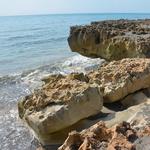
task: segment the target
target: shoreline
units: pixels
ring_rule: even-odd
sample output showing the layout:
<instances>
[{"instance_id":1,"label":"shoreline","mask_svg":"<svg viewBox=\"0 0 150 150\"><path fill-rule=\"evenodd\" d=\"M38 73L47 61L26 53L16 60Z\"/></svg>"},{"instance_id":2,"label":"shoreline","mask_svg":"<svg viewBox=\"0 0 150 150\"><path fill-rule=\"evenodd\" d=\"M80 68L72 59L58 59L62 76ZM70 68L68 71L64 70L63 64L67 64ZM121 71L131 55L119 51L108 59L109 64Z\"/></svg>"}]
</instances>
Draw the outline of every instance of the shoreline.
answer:
<instances>
[{"instance_id":1,"label":"shoreline","mask_svg":"<svg viewBox=\"0 0 150 150\"><path fill-rule=\"evenodd\" d=\"M65 59L65 64L62 60L57 63L53 65L48 65L38 68L34 70L28 71L22 74L17 75L13 76L7 76L2 77L2 81L0 77L1 99L3 100L1 103L1 113L0 118L3 118L0 123L1 129L3 130L0 135L5 136L6 134L6 139L1 138L1 142L3 143L8 143L8 147L11 144L13 148L13 142L12 144L10 140L9 144L8 142L14 135L14 140L18 137L20 138L25 145L25 147L31 147L28 149L32 150L35 150L35 145L30 143L32 139L33 141L33 137L29 134L31 134L18 117L17 104L17 103L20 98L30 94L33 89L36 89L40 87L42 83L41 78L50 74L51 73L48 73L50 70L54 72L60 72L64 71L64 73L70 72L77 69L74 69L78 66L79 68L76 70L80 71L80 69L84 69L88 66L87 63L86 64L87 66L83 66L85 62L90 61L86 58L84 61L83 57L81 57L77 55L67 59ZM18 149L18 146L17 148L14 142L14 149ZM78 63L83 64L79 67ZM94 65L90 63L89 63L89 66ZM37 70L41 70L39 72L35 71ZM3 126L4 122L5 120L5 126ZM66 70L65 72L64 68L65 66ZM3 145L7 147L7 145L5 144ZM1 149L3 146L0 145ZM82 63L80 59L82 58ZM17 139L17 141L13 141L15 142L19 141ZM6 117L2 117L3 116L4 116ZM11 120L11 125L10 123Z\"/></svg>"},{"instance_id":2,"label":"shoreline","mask_svg":"<svg viewBox=\"0 0 150 150\"><path fill-rule=\"evenodd\" d=\"M138 118L138 117L140 118L142 116L135 116L136 115L134 113L140 113L139 108L143 108L142 111L142 115L146 115L148 118L150 117L146 111L145 112L146 108L149 112L149 103L148 104L149 98L149 86L148 84L148 88L146 82L147 80L149 84L149 70L148 72L147 70L147 64L149 65L149 62L148 60L144 59L144 58L138 61L138 59L131 59L133 58L125 59L122 63L121 61L122 66L120 66L119 65L115 72L113 69L115 66L117 66L119 61L114 61L114 58L111 58L112 62L110 62L110 69L109 67L109 63L105 63L102 65L102 69L104 66L104 72L101 73L101 70L99 73L100 67L101 69L100 65L102 62L102 60L98 58L99 59L91 59L81 56L77 55L79 56L79 58L75 56L70 58L66 60L65 59L65 63L60 63L51 67L51 65L48 65L44 66L44 70L43 67L36 68L40 70L38 71L34 70L28 71L25 73L20 75L13 79L11 79L12 78L8 76L8 80L9 78L10 80L10 83L4 82L7 81L7 78L3 78L5 79L1 82L0 80L0 83L2 83L1 90L2 88L2 94L1 98L5 104L4 106L0 106L2 107L6 106L7 108L6 113L5 117L6 116L2 122L1 126L3 125L3 121L7 123L6 124L5 128L6 129L2 128L4 132L5 132L7 128L8 132L7 130L6 135L7 133L6 138L8 139L3 139L5 136L5 134L2 134L3 138L2 137L3 142L5 143L14 138L14 142L17 142L15 138L15 135L17 138L17 136L21 138L22 139L21 144L22 142L22 145L25 140L24 146L28 145L28 143L31 147L35 145L33 144L32 146L31 141L26 140L26 136L24 137L23 138L24 133L24 131L27 135L29 134L25 131L20 130L21 126L22 126L21 124L17 125L16 125L16 121L18 118L16 119L17 115L13 116L13 110L17 107L11 107L11 106L16 104L19 99L23 96L30 95L30 93L34 94L35 91L35 96L40 97L39 93L42 91L39 91L40 92L36 94L35 89L44 89L43 91L46 92L47 95L50 100L52 99L51 96L51 91L53 92L54 89L54 96L56 91L60 91L59 87L55 87L55 84L50 91L48 87L46 90L45 90L41 85L42 82L41 79L43 79L43 77L47 77L46 81L47 80L48 82L44 85L43 83L42 85L45 86L50 86L53 84L50 84L51 79L49 80L49 75L52 74L62 74L64 75L64 79L62 79L60 83L60 87L62 86L64 89L63 91L65 91L65 89L66 84L71 84L71 86L73 87L75 85L78 87L80 83L78 83L80 80L81 84L81 88L83 86L82 82L84 83L86 79L86 81L85 85L86 84L92 87L94 89L93 84L97 86L96 88L101 89L99 90L103 93L105 88L107 92L103 94L101 96L104 101L109 100L110 103L112 103L112 104L104 104L104 105L103 109L100 109L103 113L98 114L98 112L96 115L92 113L93 114L90 114L91 117L85 115L83 118L80 119L83 121L79 122L77 120L77 126L75 126L67 131L66 132L67 134L73 130L77 130L79 128L80 130L78 131L80 135L80 133L84 128L88 133L88 128L96 123L101 120L103 120L109 124L114 124L112 125L120 123L120 121L124 121L128 120L130 122L131 119L133 124L134 120L135 119L139 121ZM132 82L133 86L134 85L135 77L132 81L132 77L135 76L138 80L140 76L141 78L137 82L145 83L146 86L142 85L138 85L136 82L137 85L131 88L129 85L130 89L130 90L124 90L125 95L123 94L120 96L122 97L111 95L113 93L109 92L113 89L115 92L115 88L113 86L111 87L111 85L113 85L117 87L119 85L117 84L125 80L121 78L124 77L124 71L123 74L116 74L116 76L113 76L121 67L124 69L124 67L129 66L130 69L128 70L130 78L131 78ZM89 101L92 100L90 94L94 92L88 92L92 89L90 89L86 91L84 88L82 90L84 91L80 91L80 87L79 89L77 88L75 86L75 89L71 88L71 90L67 90L67 91L72 92L75 97L77 96L77 101L78 101L78 97L80 97L82 98L79 98L79 102L81 100L85 101L82 103L81 101L81 108L77 111L81 112L80 111L84 108L84 112L88 113L88 110L93 110L95 109L89 107L89 105L87 105L87 109L84 107L82 107L82 106L86 100L85 96L86 97L89 97ZM51 110L50 106L56 105L60 104L61 106L62 104L61 99L65 94L69 97L67 100L70 98L71 101L71 98L66 94L67 92L62 92L58 98L58 104L57 103L57 101L47 106L44 106L38 110L34 112L36 114L37 112L37 114L42 112L44 114L40 116L38 117L41 118L46 115L44 113L46 108L50 108L50 112ZM60 144L62 145L64 141L67 137L66 133L65 135L63 130L62 128L62 133L57 130L59 134L56 136L54 136L57 140L57 137L59 137L64 134L65 136L61 142ZM113 83L112 84L109 80L108 82L108 87L107 84L105 86L105 81L101 87L101 81L98 80L103 80L107 80L111 79L112 80L114 79L116 79L117 81ZM73 105L71 104L66 103L65 105L68 105L70 111L76 105L76 101ZM73 78L71 77L70 77L65 80L66 76L68 76L73 73L71 72L79 72L79 74L75 74ZM144 122L149 123L150 122L143 117L144 121L142 120L143 122L139 122L139 124L146 123ZM87 82L87 78L80 74L82 71L85 76L88 75L88 78L90 78L90 83L88 80ZM122 98L126 103L120 104L120 100L122 101ZM146 60L146 62L148 62L146 65L143 63L143 60ZM92 74L91 72L91 75L88 74L91 70L94 70ZM149 57L149 53L145 53L143 54ZM94 38L95 40L95 35L91 38L91 42ZM133 100L133 104L130 102L128 101L132 99ZM45 99L43 95L41 97L43 101ZM10 145L13 144L13 140L11 141L10 141ZM18 149L18 147L15 147L18 144L14 145L16 144L12 145L16 148ZM14 129L15 126L19 126L19 128ZM77 110L78 109L80 105L78 106L77 106L75 110ZM71 113L70 116L72 116L76 114ZM116 115L120 120L116 119L115 116ZM104 75L104 78L101 78L101 74L102 75ZM135 65L131 63L135 61ZM148 75L148 79L144 76ZM31 117L32 115L32 107L31 109ZM17 110L15 110L15 114L17 114ZM146 104L148 105L148 107L145 106L144 104ZM118 77L118 75L120 79L118 82ZM119 102L113 103L115 101L119 101ZM131 118L129 117L133 115L133 118ZM79 92L77 93L74 91L78 91L79 90ZM116 95L119 93L117 90ZM63 110L66 111L67 107ZM133 68L133 72L129 72L132 70ZM58 79L58 82L56 86L58 85L59 81ZM77 83L77 85L71 83ZM97 96L91 96L95 98ZM129 113L130 111L133 112L133 113ZM105 72L105 71L109 73L108 74L106 73ZM142 101L139 100L140 97ZM133 125L132 127L133 127L137 128ZM61 117L63 117L63 112L62 115ZM12 125L8 124L11 123L12 123ZM140 57L142 56L140 55L138 56ZM107 71L107 67L109 68ZM75 77L75 81L73 81L74 79ZM120 87L121 89L122 91L122 87ZM31 99L31 101L35 98ZM134 106L130 106L131 105L135 105ZM28 112L28 108L26 108L27 110ZM33 118L33 120L37 117ZM5 146L4 144L1 146ZM147 42L146 40L145 45ZM144 47L143 52L145 49ZM27 116L25 117L28 117L28 113ZM34 131L37 132L38 130ZM82 41L82 39L79 40ZM138 55L136 55L137 58ZM114 65L111 64L115 63L114 64ZM114 78L112 79L111 77L112 77ZM8 89L7 90L7 91L4 90ZM79 94L80 95L75 95L78 94ZM99 96L99 94L96 95ZM90 107L92 105L91 103ZM129 106L125 106L128 105L130 105ZM75 117L72 118L76 118L76 116ZM134 116L136 117L134 119ZM70 123L72 121L71 119ZM145 126L145 125L146 124L142 125ZM126 62L125 64L123 63ZM137 69L136 67L137 64ZM106 71L105 69L106 66ZM134 88L137 87L139 88ZM131 91L133 92L128 92ZM34 109L34 104L33 107ZM94 105L97 106L99 105ZM48 112L49 114L49 109ZM68 119L69 120L71 117ZM28 120L27 123L28 125ZM59 120L58 123L59 125ZM90 48L89 50L91 50ZM112 71L111 69L112 67ZM127 75L126 77L128 77ZM98 78L99 76L100 78ZM0 79L1 81L1 77ZM109 88L110 86L111 88ZM125 92L127 91L127 93ZM141 103L145 103L143 104ZM8 109L8 113L7 111ZM78 116L80 116L79 114ZM0 117L2 117L1 115ZM24 126L23 128L25 128ZM23 135L21 135L22 133ZM51 137L53 138L53 136ZM42 143L41 141L40 143ZM88 32L88 29L87 30ZM98 40L99 42L99 39ZM124 55L123 56L124 58ZM132 90L133 89L135 90ZM28 101L28 98L27 99ZM35 102L36 104L36 101ZM113 106L110 106L111 105ZM55 112L54 113L55 115ZM57 117L56 118L57 120ZM86 118L87 117L89 118ZM38 119L37 120L38 122ZM57 121L56 122L57 124ZM34 125L34 122L33 123ZM21 131L18 131L19 130ZM9 133L10 132L12 133ZM13 134L14 133L16 134ZM6 146L7 148L7 145ZM35 150L35 147L34 148Z\"/></svg>"},{"instance_id":3,"label":"shoreline","mask_svg":"<svg viewBox=\"0 0 150 150\"><path fill-rule=\"evenodd\" d=\"M85 73L71 73L66 75L60 74L51 75L41 80L45 82L40 89L34 91L29 95L20 100L18 104L19 117L31 128L41 145L46 146L56 144L63 144L57 150L63 150L72 149L73 144L78 149L83 149L85 150L94 148L99 149L99 142L105 143L101 148L108 149L115 149L116 145L120 149L126 149L130 150L138 148L138 140L143 137L145 137L144 143L150 134L150 118L149 114L150 104L150 57L149 53L150 27L150 20L128 20L122 19L117 21L111 20L107 21L93 22L89 25L85 26L77 26L71 27L70 35L68 38L68 42L71 50L87 57L96 58L103 58L107 61L96 69ZM142 129L146 128L147 133ZM142 136L138 134L142 132ZM145 146L148 147L149 143Z\"/></svg>"}]
</instances>

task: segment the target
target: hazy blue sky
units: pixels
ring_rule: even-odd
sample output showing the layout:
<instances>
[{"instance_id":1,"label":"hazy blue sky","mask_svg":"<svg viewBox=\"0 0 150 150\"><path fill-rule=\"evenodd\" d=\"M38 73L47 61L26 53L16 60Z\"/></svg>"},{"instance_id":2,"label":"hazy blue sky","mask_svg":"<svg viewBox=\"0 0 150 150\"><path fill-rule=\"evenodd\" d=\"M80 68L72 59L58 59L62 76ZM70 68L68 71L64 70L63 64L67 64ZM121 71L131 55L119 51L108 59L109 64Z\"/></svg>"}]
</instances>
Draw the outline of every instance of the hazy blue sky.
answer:
<instances>
[{"instance_id":1,"label":"hazy blue sky","mask_svg":"<svg viewBox=\"0 0 150 150\"><path fill-rule=\"evenodd\" d=\"M93 13L98 12L102 13L109 12L143 12L145 13L150 12L150 0L0 0L0 15L17 15L40 14L59 13L86 13L90 12Z\"/></svg>"}]
</instances>

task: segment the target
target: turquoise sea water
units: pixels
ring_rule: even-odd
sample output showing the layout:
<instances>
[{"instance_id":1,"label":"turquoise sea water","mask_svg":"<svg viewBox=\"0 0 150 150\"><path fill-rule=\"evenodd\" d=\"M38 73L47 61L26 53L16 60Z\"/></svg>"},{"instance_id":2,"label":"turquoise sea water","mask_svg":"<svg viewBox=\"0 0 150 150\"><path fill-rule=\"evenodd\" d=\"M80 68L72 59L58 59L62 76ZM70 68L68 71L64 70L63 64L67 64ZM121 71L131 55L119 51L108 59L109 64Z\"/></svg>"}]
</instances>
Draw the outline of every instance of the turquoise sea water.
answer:
<instances>
[{"instance_id":1,"label":"turquoise sea water","mask_svg":"<svg viewBox=\"0 0 150 150\"><path fill-rule=\"evenodd\" d=\"M95 60L88 59L70 51L68 46L67 39L69 34L69 30L70 26L77 25L81 25L88 24L92 21L108 20L113 19L143 19L150 18L150 14L70 14L68 15L50 15L28 16L20 16L4 17L0 17L0 149L7 150L29 150L34 148L31 145L32 136L29 134L21 123L18 118L17 107L16 108L17 102L21 97L30 93L33 89L37 87L41 84L40 79L44 76L48 75L52 73L61 73L65 74L74 71L84 71L95 67L100 64L102 60L99 59Z\"/></svg>"},{"instance_id":2,"label":"turquoise sea water","mask_svg":"<svg viewBox=\"0 0 150 150\"><path fill-rule=\"evenodd\" d=\"M24 70L33 69L37 67L49 64L61 59L74 55L69 51L69 49L67 42L67 38L69 31L70 26L75 25L79 25L88 24L92 21L95 21L109 19L122 19L120 18L128 19L149 18L150 14L79 14L75 15L52 15L30 16L22 16L4 17L0 17L0 75L5 74L20 72Z\"/></svg>"}]
</instances>

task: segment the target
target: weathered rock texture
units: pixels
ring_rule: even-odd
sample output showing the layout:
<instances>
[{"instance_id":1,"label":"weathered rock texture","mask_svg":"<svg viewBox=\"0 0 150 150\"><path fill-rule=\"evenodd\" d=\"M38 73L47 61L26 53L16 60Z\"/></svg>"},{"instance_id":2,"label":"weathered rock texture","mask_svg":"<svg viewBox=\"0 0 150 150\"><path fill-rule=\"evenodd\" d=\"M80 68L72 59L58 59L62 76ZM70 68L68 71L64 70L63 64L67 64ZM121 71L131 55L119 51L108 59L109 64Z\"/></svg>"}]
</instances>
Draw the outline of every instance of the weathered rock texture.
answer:
<instances>
[{"instance_id":1,"label":"weathered rock texture","mask_svg":"<svg viewBox=\"0 0 150 150\"><path fill-rule=\"evenodd\" d=\"M58 150L74 150L72 149L79 150L123 150L136 150L136 144L133 143L139 138L143 136L150 136L150 127L148 126L144 129L140 131L135 131L137 130L132 129L129 123L124 122L109 129L110 128L107 128L103 122L100 122L98 123L86 130L81 131L83 132L77 133L79 132L74 132L70 133L68 137L64 143ZM148 143L147 148L150 146L150 143Z\"/></svg>"},{"instance_id":2,"label":"weathered rock texture","mask_svg":"<svg viewBox=\"0 0 150 150\"><path fill-rule=\"evenodd\" d=\"M74 132L70 133L67 139L63 145L60 149L62 150L77 149L84 150L84 148L88 150L90 150L97 148L98 150L110 150L108 149L108 147L113 149L109 149L112 150L116 149L113 147L115 147L119 149L117 146L121 147L120 150L124 150L125 148L124 146L130 146L128 145L135 147L136 145L136 150L142 150L142 148L145 150L149 150L150 145L149 140L150 142L150 100L148 100L148 101L141 104L130 107L127 109L123 111L117 112L111 112L104 110L101 111L105 114L110 114L106 116L99 116L89 119L84 119L82 124L80 125L84 125L85 130L80 133L78 132ZM119 129L117 132L113 129L116 129L116 124ZM42 150L51 150L51 148L46 147L46 148ZM129 122L124 124L121 123L125 121ZM74 128L73 131L78 129L79 128ZM134 140L135 135L137 135L137 139L135 138ZM105 122L105 126L102 122L101 121ZM87 144L92 147L87 147ZM127 150L131 148L129 147L128 148L125 149ZM119 126L119 128L117 124L121 124ZM136 134L131 134L134 133Z\"/></svg>"},{"instance_id":3,"label":"weathered rock texture","mask_svg":"<svg viewBox=\"0 0 150 150\"><path fill-rule=\"evenodd\" d=\"M141 90L140 92L136 92L132 94L129 95L122 100L121 99L121 104L122 102L123 106L128 107L136 105L143 103L147 101L150 101L150 97L149 99Z\"/></svg>"},{"instance_id":4,"label":"weathered rock texture","mask_svg":"<svg viewBox=\"0 0 150 150\"><path fill-rule=\"evenodd\" d=\"M114 102L122 99L126 96L137 91L141 89L144 89L150 87L150 59L138 58L133 58L131 59L127 58L122 60L117 61L113 61L109 63L102 66L99 70L95 71L92 72L88 74L89 78L91 83L95 83L99 85L100 85L101 90L102 94L103 92L104 102Z\"/></svg>"},{"instance_id":5,"label":"weathered rock texture","mask_svg":"<svg viewBox=\"0 0 150 150\"><path fill-rule=\"evenodd\" d=\"M49 144L49 138L50 134L70 126L82 119L98 113L99 113L102 107L103 103L103 99L97 86L93 84L88 84L88 77L83 74L71 74L67 76L57 75L53 75L48 78L44 79L45 85L40 89L36 91L31 95L27 96L21 101L19 102L18 107L20 116L28 125L34 132L36 136L42 144Z\"/></svg>"},{"instance_id":6,"label":"weathered rock texture","mask_svg":"<svg viewBox=\"0 0 150 150\"><path fill-rule=\"evenodd\" d=\"M126 121L130 123L136 128L136 127L138 128L142 128L148 125L149 127L150 125L150 100L147 100L147 101L138 105L137 105L130 107L129 108L122 111L117 112L113 114L110 114L110 116L105 118L104 119L105 122L108 127L111 127L117 124L123 122L121 121ZM132 99L131 100L132 102Z\"/></svg>"},{"instance_id":7,"label":"weathered rock texture","mask_svg":"<svg viewBox=\"0 0 150 150\"><path fill-rule=\"evenodd\" d=\"M32 130L37 138L42 144L47 145L54 143L57 144L61 143L66 136L65 130L68 133L72 129L78 126L80 131L101 120L105 121L105 122L108 127L114 126L114 125L123 121L127 121L141 126L148 125L150 118L149 114L150 102L149 96L150 92L148 88L150 87L150 59L140 58L131 58L133 59L126 58L126 59L115 61L105 64L98 70L90 72L86 75L80 73L74 73L66 76L60 75L52 75L42 80L46 83L42 87L42 88L34 91L31 95L27 96L19 102L18 106L20 118L22 118ZM126 110L116 113L114 112L105 118L100 118L92 122L87 121L86 119L90 116L99 114L102 108L103 102L103 98L106 103L121 101L123 105L130 108ZM81 123L78 122L82 119L85 120ZM137 105L138 106L129 107L133 105ZM77 126L71 127L77 123Z\"/></svg>"},{"instance_id":8,"label":"weathered rock texture","mask_svg":"<svg viewBox=\"0 0 150 150\"><path fill-rule=\"evenodd\" d=\"M70 47L73 52L77 52L85 56L92 57L98 57L103 58L107 60L118 60L124 58L132 58L136 57L149 58L150 56L150 20L146 19L148 20L111 20L107 21L95 22L91 23L91 25L81 26L77 26L71 27L70 34L68 41Z\"/></svg>"}]
</instances>

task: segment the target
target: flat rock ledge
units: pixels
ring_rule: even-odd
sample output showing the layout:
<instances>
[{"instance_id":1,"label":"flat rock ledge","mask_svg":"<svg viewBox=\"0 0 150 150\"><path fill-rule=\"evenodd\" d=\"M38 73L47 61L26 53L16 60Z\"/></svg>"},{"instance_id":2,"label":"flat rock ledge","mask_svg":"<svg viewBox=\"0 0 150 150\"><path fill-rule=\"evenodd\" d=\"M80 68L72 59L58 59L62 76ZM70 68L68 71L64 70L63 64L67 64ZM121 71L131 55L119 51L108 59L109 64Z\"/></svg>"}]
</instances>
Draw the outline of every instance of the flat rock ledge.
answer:
<instances>
[{"instance_id":1,"label":"flat rock ledge","mask_svg":"<svg viewBox=\"0 0 150 150\"><path fill-rule=\"evenodd\" d=\"M68 127L83 119L96 114L99 113L102 108L103 104L103 99L97 86L93 84L88 84L88 78L83 74L71 74L67 76L59 75L53 75L47 78L43 79L45 83L41 89L37 90L31 95L27 96L18 103L18 107L20 118L22 118L33 131L36 137L43 145L47 145L50 141L49 137L51 134Z\"/></svg>"},{"instance_id":2,"label":"flat rock ledge","mask_svg":"<svg viewBox=\"0 0 150 150\"><path fill-rule=\"evenodd\" d=\"M70 47L73 52L77 52L83 55L88 57L97 58L99 57L110 61L113 60L117 60L125 58L150 58L150 20L148 19L146 20L112 20L96 22L91 23L91 25L79 26L75 26L71 27L70 31L70 35L68 39L68 42Z\"/></svg>"}]
</instances>

